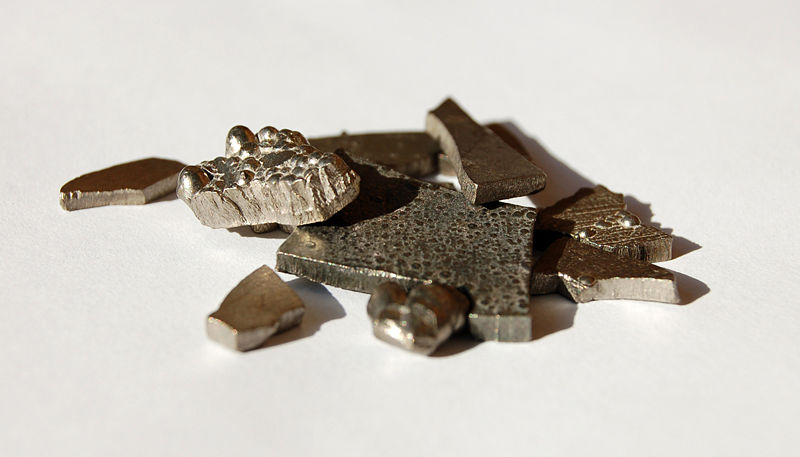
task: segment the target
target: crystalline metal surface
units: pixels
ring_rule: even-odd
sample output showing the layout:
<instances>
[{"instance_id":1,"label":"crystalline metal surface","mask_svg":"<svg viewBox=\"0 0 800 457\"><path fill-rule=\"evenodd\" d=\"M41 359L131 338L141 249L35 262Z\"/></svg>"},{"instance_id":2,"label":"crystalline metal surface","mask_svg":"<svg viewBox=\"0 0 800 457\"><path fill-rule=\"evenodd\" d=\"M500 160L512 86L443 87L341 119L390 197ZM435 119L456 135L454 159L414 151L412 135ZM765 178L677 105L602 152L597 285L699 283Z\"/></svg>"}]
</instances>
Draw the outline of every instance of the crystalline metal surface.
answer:
<instances>
[{"instance_id":1,"label":"crystalline metal surface","mask_svg":"<svg viewBox=\"0 0 800 457\"><path fill-rule=\"evenodd\" d=\"M532 271L532 294L543 294L557 291L579 303L595 300L614 299L627 299L678 303L679 299L674 276L670 271L643 261L625 258L595 248L570 238L561 238L550 245L543 255L535 264Z\"/></svg>"},{"instance_id":2,"label":"crystalline metal surface","mask_svg":"<svg viewBox=\"0 0 800 457\"><path fill-rule=\"evenodd\" d=\"M438 140L443 150L456 171L462 191L470 202L478 204L531 194L541 190L545 187L546 177L544 172L514 149L489 129L478 124L473 120L450 98L427 115L426 129L429 134Z\"/></svg>"},{"instance_id":3,"label":"crystalline metal surface","mask_svg":"<svg viewBox=\"0 0 800 457\"><path fill-rule=\"evenodd\" d=\"M386 280L395 280L405 287L434 282L448 284L468 293L473 302L473 308L469 315L470 330L475 337L483 340L524 341L530 340L532 331L529 301L530 274L532 263L532 230L536 215L535 209L508 204L496 204L489 208L470 204L461 193L411 178L385 168L350 159L348 163L362 178L361 192L355 201L324 223L297 227L278 250L277 269L334 286L369 293Z\"/></svg>"},{"instance_id":4,"label":"crystalline metal surface","mask_svg":"<svg viewBox=\"0 0 800 457\"><path fill-rule=\"evenodd\" d=\"M244 127L238 126L231 129L226 144L226 156L184 168L179 177L177 195L188 205L203 224L213 228L223 228L274 223L293 225L305 224L325 220L352 201L359 192L359 178L338 155L317 150L298 132L265 127L258 134L256 143L248 142L254 136Z\"/></svg>"},{"instance_id":5,"label":"crystalline metal surface","mask_svg":"<svg viewBox=\"0 0 800 457\"><path fill-rule=\"evenodd\" d=\"M469 307L469 299L457 290L449 286L437 284L427 284L414 287L408 295L402 286L391 281L377 286L368 303L367 312L372 321L375 336L384 341L407 350L427 355L431 353L454 332L463 327Z\"/></svg>"},{"instance_id":6,"label":"crystalline metal surface","mask_svg":"<svg viewBox=\"0 0 800 457\"><path fill-rule=\"evenodd\" d=\"M334 151L340 148L345 150L349 156L372 162L389 168L412 177L424 177L438 172L438 155L440 151L439 144L425 132L392 132L352 135L345 133L339 136L316 138L309 138L310 144L323 151Z\"/></svg>"},{"instance_id":7,"label":"crystalline metal surface","mask_svg":"<svg viewBox=\"0 0 800 457\"><path fill-rule=\"evenodd\" d=\"M207 318L206 328L209 338L234 350L245 351L259 347L272 335L298 325L302 319L305 308L299 297L268 267L264 265L243 279L226 297L218 309Z\"/></svg>"},{"instance_id":8,"label":"crystalline metal surface","mask_svg":"<svg viewBox=\"0 0 800 457\"><path fill-rule=\"evenodd\" d=\"M67 211L110 205L140 205L169 194L174 191L176 179L184 164L176 161L157 158L149 158L118 165L81 176L66 183L60 190L60 205Z\"/></svg>"},{"instance_id":9,"label":"crystalline metal surface","mask_svg":"<svg viewBox=\"0 0 800 457\"><path fill-rule=\"evenodd\" d=\"M587 188L580 189L575 195L561 200L550 207L541 210L536 225L536 230L563 233L594 247L625 257L651 262L669 260L672 256L672 236L653 227L642 225L638 217L626 210L623 194L613 193L603 186L599 185L593 189Z\"/></svg>"}]
</instances>

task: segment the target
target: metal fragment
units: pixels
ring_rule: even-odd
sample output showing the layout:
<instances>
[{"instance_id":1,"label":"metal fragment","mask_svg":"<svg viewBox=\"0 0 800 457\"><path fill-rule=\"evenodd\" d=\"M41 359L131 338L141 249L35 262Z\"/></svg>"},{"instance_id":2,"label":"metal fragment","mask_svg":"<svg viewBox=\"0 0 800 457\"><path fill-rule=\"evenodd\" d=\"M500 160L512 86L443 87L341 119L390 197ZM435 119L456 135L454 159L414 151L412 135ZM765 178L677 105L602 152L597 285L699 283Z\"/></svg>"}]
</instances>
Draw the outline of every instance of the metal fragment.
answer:
<instances>
[{"instance_id":1,"label":"metal fragment","mask_svg":"<svg viewBox=\"0 0 800 457\"><path fill-rule=\"evenodd\" d=\"M87 174L83 175L68 182L60 190L60 204L63 209L69 211L109 205L141 205L174 192L176 177L185 164L176 161L157 158L148 158L114 166Z\"/></svg>"},{"instance_id":2,"label":"metal fragment","mask_svg":"<svg viewBox=\"0 0 800 457\"><path fill-rule=\"evenodd\" d=\"M309 142L315 147L323 151L335 151L342 148L352 157L358 158L384 166L412 177L424 177L438 172L438 163L437 156L440 151L438 143L425 132L392 132L351 135L343 132L340 136L316 138L310 138Z\"/></svg>"},{"instance_id":3,"label":"metal fragment","mask_svg":"<svg viewBox=\"0 0 800 457\"><path fill-rule=\"evenodd\" d=\"M373 293L368 304L368 315L372 320L373 332L377 338L394 345L410 351L426 355L431 353L453 333L463 327L469 307L469 299L453 287L437 284L427 284L414 287L408 295L400 284L389 281L378 286Z\"/></svg>"},{"instance_id":4,"label":"metal fragment","mask_svg":"<svg viewBox=\"0 0 800 457\"><path fill-rule=\"evenodd\" d=\"M260 224L252 225L251 228L255 233L265 233L270 232L278 228L278 224L274 223L267 223L263 224Z\"/></svg>"},{"instance_id":5,"label":"metal fragment","mask_svg":"<svg viewBox=\"0 0 800 457\"><path fill-rule=\"evenodd\" d=\"M267 127L258 132L257 145L246 142L253 134L244 132L245 127L237 126L229 134L225 151L231 155L184 168L180 173L177 194L192 210L201 223L213 228L223 228L274 223L290 225L306 224L327 219L353 200L359 192L359 178L338 155L317 150L298 132Z\"/></svg>"},{"instance_id":6,"label":"metal fragment","mask_svg":"<svg viewBox=\"0 0 800 457\"><path fill-rule=\"evenodd\" d=\"M206 330L209 338L234 350L245 351L262 346L269 337L297 325L301 322L305 309L304 304L291 288L278 277L268 266L264 265L246 277L227 295L217 311L207 317Z\"/></svg>"},{"instance_id":7,"label":"metal fragment","mask_svg":"<svg viewBox=\"0 0 800 457\"><path fill-rule=\"evenodd\" d=\"M532 230L536 215L535 209L508 204L497 204L487 207L471 205L460 192L449 190L435 184L419 181L385 168L344 157L362 179L359 197L329 220L318 224L297 227L277 251L277 269L337 287L369 293L385 280L395 280L405 287L433 282L449 284L467 293L474 304L469 316L470 330L475 337L483 340L524 341L530 340L532 328L529 303L530 269L532 265Z\"/></svg>"},{"instance_id":8,"label":"metal fragment","mask_svg":"<svg viewBox=\"0 0 800 457\"><path fill-rule=\"evenodd\" d=\"M614 254L600 250L570 238L561 238L551 244L534 266L532 272L532 294L543 294L557 291L578 303L582 303L594 300L617 299L626 299L678 303L679 298L673 273L668 270L640 260L620 257Z\"/></svg>"},{"instance_id":9,"label":"metal fragment","mask_svg":"<svg viewBox=\"0 0 800 457\"><path fill-rule=\"evenodd\" d=\"M462 191L469 201L475 204L480 204L508 198L527 195L541 190L545 187L546 175L542 170L515 150L489 129L478 124L473 120L452 99L448 99L427 115L426 131L439 141L441 147L455 168Z\"/></svg>"},{"instance_id":10,"label":"metal fragment","mask_svg":"<svg viewBox=\"0 0 800 457\"><path fill-rule=\"evenodd\" d=\"M559 201L552 206L542 210L536 224L537 231L548 232L555 232L568 235L582 242L605 251L614 253L620 256L650 262L669 260L672 256L672 236L653 227L643 225L638 217L627 210L623 195L612 192L603 186L599 185L594 188L582 188L572 196Z\"/></svg>"}]
</instances>

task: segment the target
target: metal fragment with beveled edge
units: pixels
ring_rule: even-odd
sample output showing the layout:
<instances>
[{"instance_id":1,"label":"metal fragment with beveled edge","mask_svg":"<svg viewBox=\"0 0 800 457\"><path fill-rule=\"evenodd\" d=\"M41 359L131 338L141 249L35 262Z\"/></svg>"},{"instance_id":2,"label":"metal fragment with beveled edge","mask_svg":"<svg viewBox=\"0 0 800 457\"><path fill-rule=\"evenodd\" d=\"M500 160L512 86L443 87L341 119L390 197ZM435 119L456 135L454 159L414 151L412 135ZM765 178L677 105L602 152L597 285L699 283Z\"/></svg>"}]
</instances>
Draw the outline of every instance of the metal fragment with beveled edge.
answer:
<instances>
[{"instance_id":1,"label":"metal fragment with beveled edge","mask_svg":"<svg viewBox=\"0 0 800 457\"><path fill-rule=\"evenodd\" d=\"M264 265L243 279L225 298L217 311L207 317L206 328L209 338L234 350L245 351L262 346L270 336L296 326L301 322L305 309L304 304L291 288L278 277L272 269Z\"/></svg>"},{"instance_id":2,"label":"metal fragment with beveled edge","mask_svg":"<svg viewBox=\"0 0 800 457\"><path fill-rule=\"evenodd\" d=\"M583 188L571 196L561 200L549 207L541 210L536 225L537 231L565 234L594 247L625 257L651 262L668 260L672 258L672 236L658 229L642 224L639 218L627 210L623 195L612 192L603 186L599 185L594 188Z\"/></svg>"},{"instance_id":3,"label":"metal fragment with beveled edge","mask_svg":"<svg viewBox=\"0 0 800 457\"><path fill-rule=\"evenodd\" d=\"M546 175L540 168L524 157L489 129L478 124L451 99L447 99L438 107L429 113L426 122L426 131L440 142L440 146L455 169L462 191L470 202L478 204L531 194L544 189L546 182Z\"/></svg>"},{"instance_id":4,"label":"metal fragment with beveled edge","mask_svg":"<svg viewBox=\"0 0 800 457\"><path fill-rule=\"evenodd\" d=\"M226 156L184 168L179 177L177 194L192 210L201 223L213 228L228 228L248 225L265 228L272 223L291 225L306 224L325 220L351 202L359 192L359 177L338 155L317 150L298 132L267 127L258 132L256 145L248 141L253 135L243 131L244 127L238 126L232 130L226 143Z\"/></svg>"},{"instance_id":5,"label":"metal fragment with beveled edge","mask_svg":"<svg viewBox=\"0 0 800 457\"><path fill-rule=\"evenodd\" d=\"M578 303L595 300L618 299L626 299L678 303L679 298L673 273L661 267L636 259L625 258L598 249L565 236L553 242L535 264L532 271L532 283L531 290L533 294L544 294L558 291Z\"/></svg>"},{"instance_id":6,"label":"metal fragment with beveled edge","mask_svg":"<svg viewBox=\"0 0 800 457\"><path fill-rule=\"evenodd\" d=\"M385 168L349 158L344 158L361 178L361 192L353 202L329 220L322 223L297 227L277 251L277 269L337 287L369 293L386 280L393 280L407 288L430 282L448 284L468 294L474 304L469 317L469 327L474 337L485 340L526 341L532 338L531 314L529 296L533 233L536 210L509 204L495 204L489 207L471 205L461 193L414 179Z\"/></svg>"}]
</instances>

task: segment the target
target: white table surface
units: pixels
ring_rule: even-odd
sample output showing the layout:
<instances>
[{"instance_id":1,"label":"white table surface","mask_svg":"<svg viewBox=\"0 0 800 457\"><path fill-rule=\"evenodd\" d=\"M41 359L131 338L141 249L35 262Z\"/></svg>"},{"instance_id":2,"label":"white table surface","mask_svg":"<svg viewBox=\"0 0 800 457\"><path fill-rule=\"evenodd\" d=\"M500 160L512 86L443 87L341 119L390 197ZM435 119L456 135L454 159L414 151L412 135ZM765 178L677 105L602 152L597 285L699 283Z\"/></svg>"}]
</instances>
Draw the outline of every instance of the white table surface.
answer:
<instances>
[{"instance_id":1,"label":"white table surface","mask_svg":"<svg viewBox=\"0 0 800 457\"><path fill-rule=\"evenodd\" d=\"M1 194L0 454L7 456L446 455L705 455L787 455L797 452L800 411L800 302L797 297L800 213L795 202L800 164L800 4L796 2L448 2L263 2L229 3L4 2L0 10L0 138ZM158 156L194 163L222 154L225 134L235 124L292 128L310 135L423 128L425 113L450 94L480 121L510 121L546 148L540 162L550 176L548 190L532 200L544 205L595 182L627 195L642 218L674 231L677 259L661 264L677 273L684 306L632 301L606 301L577 305L557 295L534 298L537 339L529 343L451 342L435 357L425 358L398 350L374 339L364 311L367 296L282 275L307 303L309 312L301 328L277 338L272 346L240 355L207 340L203 320L238 281L261 264L275 266L275 253L285 234L253 235L203 227L182 202L173 198L147 205L64 212L58 205L59 186L81 174L138 158Z\"/></svg>"}]
</instances>

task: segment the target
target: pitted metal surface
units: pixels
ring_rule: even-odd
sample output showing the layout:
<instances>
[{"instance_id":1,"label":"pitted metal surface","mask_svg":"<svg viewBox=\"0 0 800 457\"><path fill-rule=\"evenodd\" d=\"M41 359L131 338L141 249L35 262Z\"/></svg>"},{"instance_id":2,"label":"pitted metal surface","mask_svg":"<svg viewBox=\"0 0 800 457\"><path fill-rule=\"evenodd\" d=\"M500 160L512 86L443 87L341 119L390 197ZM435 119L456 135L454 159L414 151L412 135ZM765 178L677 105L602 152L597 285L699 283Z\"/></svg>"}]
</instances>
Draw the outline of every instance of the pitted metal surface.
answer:
<instances>
[{"instance_id":1,"label":"pitted metal surface","mask_svg":"<svg viewBox=\"0 0 800 457\"><path fill-rule=\"evenodd\" d=\"M535 209L508 204L497 204L487 207L471 205L461 193L410 178L386 168L351 159L345 159L361 178L361 191L357 199L329 220L318 224L297 227L278 250L277 269L334 286L369 293L386 280L394 280L406 288L433 282L448 284L468 293L473 302L469 323L472 334L481 340L526 341L531 338L530 296L529 298L533 229L536 213Z\"/></svg>"},{"instance_id":2,"label":"pitted metal surface","mask_svg":"<svg viewBox=\"0 0 800 457\"><path fill-rule=\"evenodd\" d=\"M679 298L673 273L668 270L640 260L621 257L566 237L553 242L535 264L532 271L532 285L531 289L533 294L544 294L557 291L579 303L595 300L616 299L625 299L679 303Z\"/></svg>"},{"instance_id":3,"label":"pitted metal surface","mask_svg":"<svg viewBox=\"0 0 800 457\"><path fill-rule=\"evenodd\" d=\"M338 155L317 150L298 132L267 127L258 132L257 145L247 141L253 134L246 134L245 127L237 126L229 133L226 148L227 157L221 157L182 169L178 182L177 195L188 205L203 224L213 228L226 228L247 225L256 226L273 223L292 225L306 224L327 219L353 200L359 192L359 178Z\"/></svg>"},{"instance_id":4,"label":"pitted metal surface","mask_svg":"<svg viewBox=\"0 0 800 457\"><path fill-rule=\"evenodd\" d=\"M541 210L536 225L537 231L557 232L568 235L581 242L608 252L612 252L620 256L650 262L664 261L672 258L672 236L653 227L643 225L638 217L627 210L623 195L612 192L603 186L599 185L592 189L588 188L580 189L577 193L556 203L552 206Z\"/></svg>"}]
</instances>

